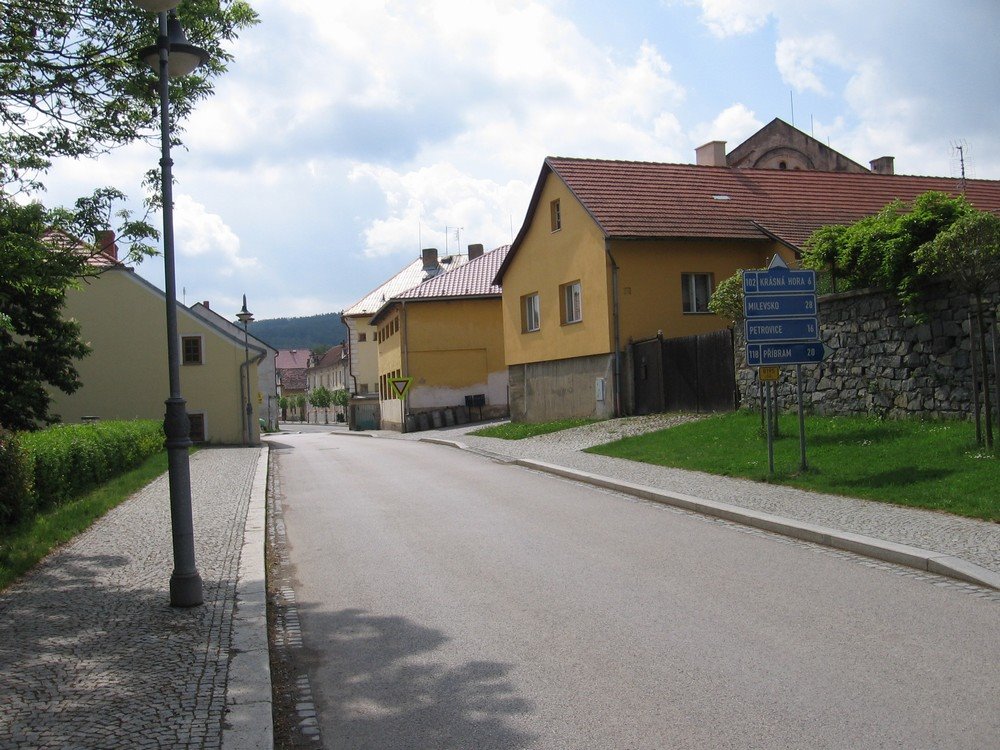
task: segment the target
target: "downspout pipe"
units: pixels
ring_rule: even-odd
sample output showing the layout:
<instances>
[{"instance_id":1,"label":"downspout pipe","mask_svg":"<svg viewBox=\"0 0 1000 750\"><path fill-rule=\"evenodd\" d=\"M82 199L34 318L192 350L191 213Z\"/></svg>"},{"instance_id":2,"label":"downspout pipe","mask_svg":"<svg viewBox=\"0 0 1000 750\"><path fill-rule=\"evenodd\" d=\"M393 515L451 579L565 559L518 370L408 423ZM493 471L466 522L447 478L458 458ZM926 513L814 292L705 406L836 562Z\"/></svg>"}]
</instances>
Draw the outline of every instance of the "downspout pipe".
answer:
<instances>
[{"instance_id":1,"label":"downspout pipe","mask_svg":"<svg viewBox=\"0 0 1000 750\"><path fill-rule=\"evenodd\" d=\"M610 238L605 237L605 251L611 265L612 273L612 313L614 356L614 380L613 384L614 398L614 417L622 417L621 398L621 342L620 319L619 274L620 268L612 255Z\"/></svg>"},{"instance_id":2,"label":"downspout pipe","mask_svg":"<svg viewBox=\"0 0 1000 750\"><path fill-rule=\"evenodd\" d=\"M406 304L406 300L401 300L400 314L401 322L400 330L401 336L400 347L401 345L401 365L402 377L409 377L408 368L408 348ZM409 394L408 391L404 398L401 411L401 432L405 432L408 413Z\"/></svg>"},{"instance_id":3,"label":"downspout pipe","mask_svg":"<svg viewBox=\"0 0 1000 750\"><path fill-rule=\"evenodd\" d=\"M266 356L267 352L265 350L251 359L246 359L240 365L241 400L240 409L242 416L244 433L247 437L248 444L254 444L250 439L252 432L252 423L250 420L250 416L244 408L246 404L251 403L251 398L250 393L246 391L250 386L249 369L250 363L259 366Z\"/></svg>"}]
</instances>

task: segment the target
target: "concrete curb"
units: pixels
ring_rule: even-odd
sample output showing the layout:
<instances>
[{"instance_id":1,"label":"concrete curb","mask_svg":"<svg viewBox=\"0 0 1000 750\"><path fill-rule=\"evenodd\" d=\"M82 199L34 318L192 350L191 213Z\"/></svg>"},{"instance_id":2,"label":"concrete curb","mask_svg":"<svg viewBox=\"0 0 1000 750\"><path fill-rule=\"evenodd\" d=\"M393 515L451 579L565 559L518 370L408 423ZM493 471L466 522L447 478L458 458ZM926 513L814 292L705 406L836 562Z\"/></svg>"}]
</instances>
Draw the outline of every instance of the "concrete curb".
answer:
<instances>
[{"instance_id":1,"label":"concrete curb","mask_svg":"<svg viewBox=\"0 0 1000 750\"><path fill-rule=\"evenodd\" d=\"M1000 574L983 567L954 556L777 516L741 507L627 482L557 465L526 459L508 459L509 463L631 495L655 502L685 509L810 542L917 569L1000 590ZM471 449L462 442L435 438L421 438L421 441L466 450Z\"/></svg>"},{"instance_id":2,"label":"concrete curb","mask_svg":"<svg viewBox=\"0 0 1000 750\"><path fill-rule=\"evenodd\" d=\"M240 557L226 698L227 710L222 737L222 749L273 748L272 697L267 626L267 598L265 565L266 499L269 446L263 443L252 483L242 548Z\"/></svg>"}]
</instances>

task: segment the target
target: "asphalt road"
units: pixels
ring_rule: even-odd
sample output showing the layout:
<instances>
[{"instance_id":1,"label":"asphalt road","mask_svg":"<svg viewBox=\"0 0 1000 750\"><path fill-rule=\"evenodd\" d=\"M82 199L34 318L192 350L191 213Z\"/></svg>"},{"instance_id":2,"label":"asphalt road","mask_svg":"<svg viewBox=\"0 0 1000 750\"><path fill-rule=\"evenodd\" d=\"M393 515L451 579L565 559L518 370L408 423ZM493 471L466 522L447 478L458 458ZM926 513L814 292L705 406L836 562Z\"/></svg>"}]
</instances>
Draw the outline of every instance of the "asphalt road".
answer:
<instances>
[{"instance_id":1,"label":"asphalt road","mask_svg":"<svg viewBox=\"0 0 1000 750\"><path fill-rule=\"evenodd\" d=\"M520 469L441 446L405 441L316 433L277 436L274 445L298 611L325 748L986 748L1000 745L1000 606L957 586L893 568Z\"/></svg>"}]
</instances>

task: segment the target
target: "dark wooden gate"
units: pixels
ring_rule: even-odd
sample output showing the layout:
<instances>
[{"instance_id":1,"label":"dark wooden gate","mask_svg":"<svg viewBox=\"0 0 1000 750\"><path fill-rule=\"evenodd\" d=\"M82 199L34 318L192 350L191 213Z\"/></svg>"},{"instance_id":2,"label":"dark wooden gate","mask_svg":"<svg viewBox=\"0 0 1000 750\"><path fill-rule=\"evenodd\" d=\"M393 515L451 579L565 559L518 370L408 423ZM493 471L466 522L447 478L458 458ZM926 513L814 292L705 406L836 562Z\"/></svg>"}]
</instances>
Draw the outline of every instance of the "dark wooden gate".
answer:
<instances>
[{"instance_id":1,"label":"dark wooden gate","mask_svg":"<svg viewBox=\"0 0 1000 750\"><path fill-rule=\"evenodd\" d=\"M663 340L658 338L634 343L632 349L634 368L633 378L636 415L668 411L689 411L702 412L734 410L737 405L733 334L727 329L711 333Z\"/></svg>"}]
</instances>

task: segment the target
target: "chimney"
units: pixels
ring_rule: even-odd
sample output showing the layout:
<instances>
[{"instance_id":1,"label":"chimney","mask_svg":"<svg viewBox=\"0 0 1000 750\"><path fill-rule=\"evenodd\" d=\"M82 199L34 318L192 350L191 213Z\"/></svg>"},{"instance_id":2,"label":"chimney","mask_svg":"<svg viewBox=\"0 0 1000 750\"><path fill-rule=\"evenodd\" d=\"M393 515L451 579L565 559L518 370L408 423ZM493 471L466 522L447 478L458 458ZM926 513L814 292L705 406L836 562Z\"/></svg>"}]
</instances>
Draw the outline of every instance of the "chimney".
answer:
<instances>
[{"instance_id":1,"label":"chimney","mask_svg":"<svg viewBox=\"0 0 1000 750\"><path fill-rule=\"evenodd\" d=\"M894 156L882 156L870 162L871 171L877 174L892 175L894 174Z\"/></svg>"},{"instance_id":2,"label":"chimney","mask_svg":"<svg viewBox=\"0 0 1000 750\"><path fill-rule=\"evenodd\" d=\"M206 309L210 309L210 305L208 300L206 300L202 302L203 307Z\"/></svg>"},{"instance_id":3,"label":"chimney","mask_svg":"<svg viewBox=\"0 0 1000 750\"><path fill-rule=\"evenodd\" d=\"M480 257L484 254L484 244L470 244L468 247L468 259L470 262Z\"/></svg>"},{"instance_id":4,"label":"chimney","mask_svg":"<svg viewBox=\"0 0 1000 750\"><path fill-rule=\"evenodd\" d=\"M422 250L422 257L424 276L425 279L430 278L438 274L441 269L438 263L438 252L436 248L426 248Z\"/></svg>"},{"instance_id":5,"label":"chimney","mask_svg":"<svg viewBox=\"0 0 1000 750\"><path fill-rule=\"evenodd\" d=\"M701 146L696 148L696 164L704 166L727 166L725 150L726 141L711 141Z\"/></svg>"},{"instance_id":6,"label":"chimney","mask_svg":"<svg viewBox=\"0 0 1000 750\"><path fill-rule=\"evenodd\" d=\"M96 233L96 245L101 253L116 261L118 260L118 249L116 243L116 236L114 230L103 230Z\"/></svg>"}]
</instances>

